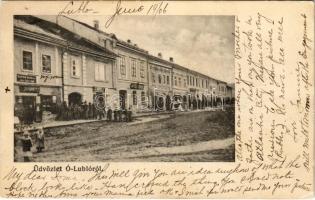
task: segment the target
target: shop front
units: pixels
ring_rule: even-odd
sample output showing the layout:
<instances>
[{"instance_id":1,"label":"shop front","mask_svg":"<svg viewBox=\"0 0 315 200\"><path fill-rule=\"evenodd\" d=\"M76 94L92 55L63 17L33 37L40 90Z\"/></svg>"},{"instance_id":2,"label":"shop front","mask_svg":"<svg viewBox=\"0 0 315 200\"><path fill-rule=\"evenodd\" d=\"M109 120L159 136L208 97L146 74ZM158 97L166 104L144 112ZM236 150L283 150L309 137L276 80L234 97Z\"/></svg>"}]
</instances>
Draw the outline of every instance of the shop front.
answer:
<instances>
[{"instance_id":1,"label":"shop front","mask_svg":"<svg viewBox=\"0 0 315 200\"><path fill-rule=\"evenodd\" d=\"M178 109L183 110L187 110L189 107L189 93L187 91L179 90L174 90L173 93L173 109L177 110Z\"/></svg>"},{"instance_id":2,"label":"shop front","mask_svg":"<svg viewBox=\"0 0 315 200\"><path fill-rule=\"evenodd\" d=\"M147 110L149 105L148 104L148 100L146 90L146 88L144 84L137 82L132 82L134 83L130 83L130 91L131 97L130 101L134 111L140 112L143 111Z\"/></svg>"},{"instance_id":3,"label":"shop front","mask_svg":"<svg viewBox=\"0 0 315 200\"><path fill-rule=\"evenodd\" d=\"M43 112L47 113L55 114L56 112L57 102L60 102L61 90L59 87L55 87L51 88L43 86L29 85L16 85L14 89L15 95L15 116L17 116L21 122L28 124L35 122L41 122L43 119Z\"/></svg>"},{"instance_id":4,"label":"shop front","mask_svg":"<svg viewBox=\"0 0 315 200\"><path fill-rule=\"evenodd\" d=\"M118 90L119 104L118 108L124 110L126 109L131 110L134 112L138 112L147 111L148 107L147 86L144 84L140 82L121 82L119 83L118 84Z\"/></svg>"},{"instance_id":5,"label":"shop front","mask_svg":"<svg viewBox=\"0 0 315 200\"><path fill-rule=\"evenodd\" d=\"M156 89L150 92L152 93L150 94L152 101L152 108L157 111L165 110L170 111L172 109L172 105L173 103L171 97L171 92L169 91L165 91Z\"/></svg>"},{"instance_id":6,"label":"shop front","mask_svg":"<svg viewBox=\"0 0 315 200\"><path fill-rule=\"evenodd\" d=\"M93 94L93 101L94 105L100 108L105 108L106 103L105 92L105 88L103 87L94 87L92 88Z\"/></svg>"}]
</instances>

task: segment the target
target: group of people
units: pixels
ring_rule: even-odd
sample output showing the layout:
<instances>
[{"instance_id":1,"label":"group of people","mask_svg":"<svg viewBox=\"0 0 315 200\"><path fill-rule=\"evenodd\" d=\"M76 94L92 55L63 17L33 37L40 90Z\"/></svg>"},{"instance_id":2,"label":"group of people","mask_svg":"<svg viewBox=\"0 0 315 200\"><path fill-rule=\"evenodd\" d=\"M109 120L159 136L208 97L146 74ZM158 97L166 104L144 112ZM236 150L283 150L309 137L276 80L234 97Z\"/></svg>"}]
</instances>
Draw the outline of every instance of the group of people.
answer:
<instances>
[{"instance_id":1,"label":"group of people","mask_svg":"<svg viewBox=\"0 0 315 200\"><path fill-rule=\"evenodd\" d=\"M100 120L105 119L109 121L124 122L122 121L128 122L132 121L132 113L131 109L119 109L117 108L113 110L109 107L107 107L103 104L101 103L96 105L93 103L87 103L86 101L80 104L71 104L68 106L66 102L63 102L60 107L59 105L57 108L57 113L56 120L65 121L71 120L86 119L84 120L93 119L98 119Z\"/></svg>"},{"instance_id":2,"label":"group of people","mask_svg":"<svg viewBox=\"0 0 315 200\"><path fill-rule=\"evenodd\" d=\"M23 137L19 138L20 139L23 153L23 156L24 162L30 162L33 155L33 153L32 149L34 144L33 143L30 131L25 130L23 133ZM39 128L32 131L35 138L36 152L39 153L43 151L44 148L45 150L45 139L44 130L43 128Z\"/></svg>"},{"instance_id":3,"label":"group of people","mask_svg":"<svg viewBox=\"0 0 315 200\"><path fill-rule=\"evenodd\" d=\"M19 118L20 123L27 124L31 124L35 121L36 111L34 104L24 105L20 102L19 102L15 105L14 109L15 107L14 113L15 111L15 116Z\"/></svg>"}]
</instances>

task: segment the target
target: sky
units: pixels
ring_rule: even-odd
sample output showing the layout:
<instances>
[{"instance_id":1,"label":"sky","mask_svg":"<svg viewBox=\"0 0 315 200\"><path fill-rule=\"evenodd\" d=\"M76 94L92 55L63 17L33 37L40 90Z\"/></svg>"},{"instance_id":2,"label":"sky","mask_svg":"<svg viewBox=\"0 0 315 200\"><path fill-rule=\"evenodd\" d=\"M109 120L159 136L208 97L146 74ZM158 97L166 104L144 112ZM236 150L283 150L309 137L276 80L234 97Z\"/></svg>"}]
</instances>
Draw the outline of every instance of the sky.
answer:
<instances>
[{"instance_id":1,"label":"sky","mask_svg":"<svg viewBox=\"0 0 315 200\"><path fill-rule=\"evenodd\" d=\"M161 52L164 59L174 58L174 62L183 66L202 73L214 78L230 83L234 82L234 38L232 34L234 31L234 16L178 16L117 16L107 29L104 25L110 16L95 16L73 17L73 18L93 26L93 20L99 20L100 25L100 29L108 33L114 33L120 39L126 41L130 39L132 43L136 44L141 48L148 50L150 54L155 55Z\"/></svg>"}]
</instances>

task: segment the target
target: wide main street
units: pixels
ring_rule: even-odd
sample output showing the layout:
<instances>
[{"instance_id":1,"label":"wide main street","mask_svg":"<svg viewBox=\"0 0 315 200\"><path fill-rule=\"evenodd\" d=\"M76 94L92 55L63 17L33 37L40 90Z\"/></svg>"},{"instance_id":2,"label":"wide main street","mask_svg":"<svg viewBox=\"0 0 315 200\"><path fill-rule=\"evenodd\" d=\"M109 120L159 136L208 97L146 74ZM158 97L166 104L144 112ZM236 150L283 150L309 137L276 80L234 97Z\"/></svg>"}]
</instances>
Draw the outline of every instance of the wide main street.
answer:
<instances>
[{"instance_id":1,"label":"wide main street","mask_svg":"<svg viewBox=\"0 0 315 200\"><path fill-rule=\"evenodd\" d=\"M168 162L177 161L200 162L223 161L234 162L234 107L227 110L206 111L185 113L177 112L173 114L150 116L156 120L150 120L138 123L137 120L131 123L121 122L112 122L100 121L67 126L50 128L45 131L45 148L44 152L38 153L34 153L32 160L36 162L92 161L164 161ZM21 147L17 146L17 161L22 161L19 155Z\"/></svg>"}]
</instances>

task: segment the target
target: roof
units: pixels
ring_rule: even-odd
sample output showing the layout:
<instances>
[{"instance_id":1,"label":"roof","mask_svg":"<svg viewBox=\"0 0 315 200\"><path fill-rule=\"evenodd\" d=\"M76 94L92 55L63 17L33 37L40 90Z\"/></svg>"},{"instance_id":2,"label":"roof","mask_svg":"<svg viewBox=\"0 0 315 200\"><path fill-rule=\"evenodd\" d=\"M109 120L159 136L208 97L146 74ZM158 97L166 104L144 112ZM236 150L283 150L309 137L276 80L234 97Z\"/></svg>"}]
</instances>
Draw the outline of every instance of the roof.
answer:
<instances>
[{"instance_id":1,"label":"roof","mask_svg":"<svg viewBox=\"0 0 315 200\"><path fill-rule=\"evenodd\" d=\"M136 44L131 44L118 38L115 34L111 33L108 33L101 30L90 25L85 23L71 18L66 16L63 16L69 19L86 27L106 36L116 40L121 44L126 46L135 50L137 50L143 53L147 54L149 52L145 50L136 46L134 45Z\"/></svg>"},{"instance_id":2,"label":"roof","mask_svg":"<svg viewBox=\"0 0 315 200\"><path fill-rule=\"evenodd\" d=\"M31 28L32 26L32 30L43 31L47 34L54 35L68 42L68 47L89 52L93 51L93 53L103 57L109 57L113 58L117 56L115 53L98 44L91 41L86 38L84 38L62 27L55 23L48 21L42 19L37 17L31 16L27 16L17 15L19 16L15 16L15 21L22 21L22 23L18 25L22 27L27 26L25 27Z\"/></svg>"},{"instance_id":3,"label":"roof","mask_svg":"<svg viewBox=\"0 0 315 200\"><path fill-rule=\"evenodd\" d=\"M14 19L14 27L26 30L31 32L36 33L47 36L57 39L61 40L65 40L63 38L56 34L50 32L44 29L43 29L35 24L30 24L25 22L25 21L18 19Z\"/></svg>"},{"instance_id":4,"label":"roof","mask_svg":"<svg viewBox=\"0 0 315 200\"><path fill-rule=\"evenodd\" d=\"M159 62L161 62L167 65L171 65L178 68L185 70L188 70L192 72L211 79L224 83L226 83L226 82L218 80L214 78L191 69L187 68L175 63L158 57L150 54L149 55L148 51L137 46L134 45L136 44L129 43L118 38L115 34L111 33L108 33L89 25L85 23L65 16L67 18L95 31L108 37L110 37L113 39L117 40L118 43L125 46L141 52L142 53L147 54L149 58L153 59Z\"/></svg>"}]
</instances>

